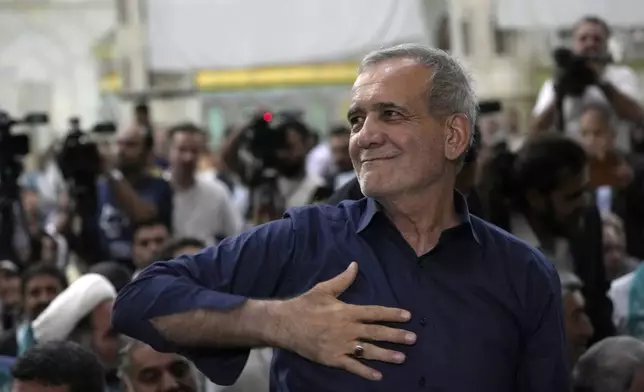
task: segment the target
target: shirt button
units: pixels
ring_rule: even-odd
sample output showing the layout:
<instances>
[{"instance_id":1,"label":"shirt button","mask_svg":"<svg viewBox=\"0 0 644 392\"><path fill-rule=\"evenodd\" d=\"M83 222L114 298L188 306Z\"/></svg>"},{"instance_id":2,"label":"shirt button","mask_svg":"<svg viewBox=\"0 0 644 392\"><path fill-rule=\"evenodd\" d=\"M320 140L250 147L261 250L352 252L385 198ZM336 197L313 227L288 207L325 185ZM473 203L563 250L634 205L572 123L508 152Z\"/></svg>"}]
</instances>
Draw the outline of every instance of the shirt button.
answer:
<instances>
[{"instance_id":1,"label":"shirt button","mask_svg":"<svg viewBox=\"0 0 644 392\"><path fill-rule=\"evenodd\" d=\"M427 322L427 318L425 317L421 317L420 321L420 325L422 326L426 326Z\"/></svg>"},{"instance_id":2,"label":"shirt button","mask_svg":"<svg viewBox=\"0 0 644 392\"><path fill-rule=\"evenodd\" d=\"M423 386L425 386L426 382L425 378L423 377L422 376L419 380L418 384L422 387Z\"/></svg>"}]
</instances>

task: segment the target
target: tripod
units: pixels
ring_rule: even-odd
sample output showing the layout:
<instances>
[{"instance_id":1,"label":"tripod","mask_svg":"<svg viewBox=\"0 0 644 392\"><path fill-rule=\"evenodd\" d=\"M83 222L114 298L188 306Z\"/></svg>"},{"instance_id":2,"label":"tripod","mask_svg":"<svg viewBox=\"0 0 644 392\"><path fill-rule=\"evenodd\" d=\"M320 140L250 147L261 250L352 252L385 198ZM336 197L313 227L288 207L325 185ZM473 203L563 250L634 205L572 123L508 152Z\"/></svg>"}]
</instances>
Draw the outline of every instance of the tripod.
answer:
<instances>
[{"instance_id":1,"label":"tripod","mask_svg":"<svg viewBox=\"0 0 644 392\"><path fill-rule=\"evenodd\" d=\"M21 210L20 206L19 191L17 181L22 169L22 165L12 157L0 157L0 259L8 259L17 262L18 256L14 243L14 239L16 224L16 205L19 213Z\"/></svg>"},{"instance_id":2,"label":"tripod","mask_svg":"<svg viewBox=\"0 0 644 392\"><path fill-rule=\"evenodd\" d=\"M267 168L257 172L250 188L251 199L251 216L252 222L256 225L268 222L280 218L285 210L285 200L280 194L279 188L277 184L278 174L276 170Z\"/></svg>"}]
</instances>

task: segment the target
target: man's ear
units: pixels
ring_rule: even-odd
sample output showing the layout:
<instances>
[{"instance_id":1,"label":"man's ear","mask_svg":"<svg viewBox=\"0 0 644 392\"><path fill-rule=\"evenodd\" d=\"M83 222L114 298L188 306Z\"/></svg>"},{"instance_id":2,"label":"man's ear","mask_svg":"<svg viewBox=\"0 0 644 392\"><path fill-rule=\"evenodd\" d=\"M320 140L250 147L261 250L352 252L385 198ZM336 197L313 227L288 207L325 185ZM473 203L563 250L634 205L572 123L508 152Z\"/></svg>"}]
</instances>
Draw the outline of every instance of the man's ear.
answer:
<instances>
[{"instance_id":1,"label":"man's ear","mask_svg":"<svg viewBox=\"0 0 644 392\"><path fill-rule=\"evenodd\" d=\"M455 161L465 154L470 146L473 130L467 117L463 114L455 114L448 117L445 123L445 129L446 133L445 138L445 158L451 161Z\"/></svg>"}]
</instances>

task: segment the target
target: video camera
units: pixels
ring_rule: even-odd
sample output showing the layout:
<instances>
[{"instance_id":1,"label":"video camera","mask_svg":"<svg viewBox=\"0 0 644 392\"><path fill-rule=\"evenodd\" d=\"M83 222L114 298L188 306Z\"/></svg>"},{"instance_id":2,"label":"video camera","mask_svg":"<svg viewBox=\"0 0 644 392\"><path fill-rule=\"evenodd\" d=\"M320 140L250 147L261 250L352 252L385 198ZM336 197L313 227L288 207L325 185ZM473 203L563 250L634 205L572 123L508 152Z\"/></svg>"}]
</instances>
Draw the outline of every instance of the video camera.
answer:
<instances>
[{"instance_id":1,"label":"video camera","mask_svg":"<svg viewBox=\"0 0 644 392\"><path fill-rule=\"evenodd\" d=\"M95 203L96 188L96 181L102 170L102 163L97 142L96 141L96 136L105 135L110 135L116 132L116 125L108 122L96 124L90 133L82 131L76 119L71 120L72 128L63 141L56 159L64 179L68 183L71 195L78 204L89 205L88 203Z\"/></svg>"},{"instance_id":2,"label":"video camera","mask_svg":"<svg viewBox=\"0 0 644 392\"><path fill-rule=\"evenodd\" d=\"M276 125L276 120L271 112L257 113L247 126L242 136L240 148L249 153L256 162L258 167L275 169L278 163L277 151L283 148L285 144L285 133L283 129Z\"/></svg>"},{"instance_id":3,"label":"video camera","mask_svg":"<svg viewBox=\"0 0 644 392\"><path fill-rule=\"evenodd\" d=\"M23 169L20 158L30 153L30 143L29 136L25 134L12 134L11 130L16 125L36 125L45 124L49 121L47 114L39 113L31 113L20 119L13 118L3 111L0 111L0 199L17 200L19 191L18 181Z\"/></svg>"},{"instance_id":4,"label":"video camera","mask_svg":"<svg viewBox=\"0 0 644 392\"><path fill-rule=\"evenodd\" d=\"M553 56L557 69L555 85L558 94L578 97L582 95L587 87L597 82L597 76L588 64L592 62L606 64L612 61L610 56L602 57L592 57L576 55L570 50L566 48L558 48L553 52Z\"/></svg>"}]
</instances>

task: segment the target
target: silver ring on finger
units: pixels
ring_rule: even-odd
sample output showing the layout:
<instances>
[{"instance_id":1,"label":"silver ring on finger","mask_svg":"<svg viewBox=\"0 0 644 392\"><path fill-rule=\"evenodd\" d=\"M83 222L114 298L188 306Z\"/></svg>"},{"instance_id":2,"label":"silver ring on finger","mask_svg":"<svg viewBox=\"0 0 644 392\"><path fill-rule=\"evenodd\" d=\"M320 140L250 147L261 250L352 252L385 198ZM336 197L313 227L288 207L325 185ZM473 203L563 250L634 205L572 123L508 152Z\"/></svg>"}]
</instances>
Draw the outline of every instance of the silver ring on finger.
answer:
<instances>
[{"instance_id":1,"label":"silver ring on finger","mask_svg":"<svg viewBox=\"0 0 644 392\"><path fill-rule=\"evenodd\" d=\"M362 343L358 342L355 346L353 353L353 356L357 358L362 358L364 355L365 351L364 347Z\"/></svg>"}]
</instances>

